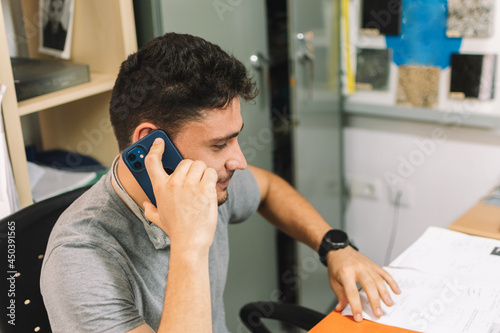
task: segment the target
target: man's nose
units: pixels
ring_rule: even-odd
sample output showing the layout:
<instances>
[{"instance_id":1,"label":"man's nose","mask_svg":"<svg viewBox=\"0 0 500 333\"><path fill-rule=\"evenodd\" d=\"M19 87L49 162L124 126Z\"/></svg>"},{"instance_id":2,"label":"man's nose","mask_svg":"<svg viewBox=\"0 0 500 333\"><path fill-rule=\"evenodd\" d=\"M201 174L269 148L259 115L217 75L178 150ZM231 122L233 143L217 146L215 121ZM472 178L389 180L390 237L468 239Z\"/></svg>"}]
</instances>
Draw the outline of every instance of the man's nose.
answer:
<instances>
[{"instance_id":1,"label":"man's nose","mask_svg":"<svg viewBox=\"0 0 500 333\"><path fill-rule=\"evenodd\" d=\"M247 168L247 163L246 159L241 150L239 143L236 142L236 143L232 152L231 153L230 157L226 162L226 168L229 170L233 170L240 169L242 170Z\"/></svg>"}]
</instances>

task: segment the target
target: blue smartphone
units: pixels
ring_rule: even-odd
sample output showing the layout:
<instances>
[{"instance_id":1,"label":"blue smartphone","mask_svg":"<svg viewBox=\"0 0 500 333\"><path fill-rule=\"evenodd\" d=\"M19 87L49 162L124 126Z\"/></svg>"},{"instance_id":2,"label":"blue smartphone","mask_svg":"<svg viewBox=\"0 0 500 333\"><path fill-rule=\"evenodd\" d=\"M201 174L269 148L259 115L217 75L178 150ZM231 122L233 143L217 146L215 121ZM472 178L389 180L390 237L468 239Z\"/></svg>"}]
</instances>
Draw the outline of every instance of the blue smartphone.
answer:
<instances>
[{"instance_id":1,"label":"blue smartphone","mask_svg":"<svg viewBox=\"0 0 500 333\"><path fill-rule=\"evenodd\" d=\"M170 174L174 171L178 164L182 159L181 155L166 134L166 133L161 130L155 130L125 149L122 153L122 158L128 168L150 200L152 204L156 206L156 202L151 182L145 166L144 160L156 138L161 137L165 143L165 148L162 157L163 166L166 172Z\"/></svg>"}]
</instances>

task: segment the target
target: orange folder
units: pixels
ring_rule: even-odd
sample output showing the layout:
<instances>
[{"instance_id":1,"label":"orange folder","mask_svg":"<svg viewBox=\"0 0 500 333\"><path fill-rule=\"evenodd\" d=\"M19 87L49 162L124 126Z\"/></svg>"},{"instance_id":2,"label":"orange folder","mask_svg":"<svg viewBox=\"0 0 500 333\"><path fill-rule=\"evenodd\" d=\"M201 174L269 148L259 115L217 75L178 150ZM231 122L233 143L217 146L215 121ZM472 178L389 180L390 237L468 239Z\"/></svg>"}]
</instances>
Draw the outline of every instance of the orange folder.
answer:
<instances>
[{"instance_id":1,"label":"orange folder","mask_svg":"<svg viewBox=\"0 0 500 333\"><path fill-rule=\"evenodd\" d=\"M330 333L334 332L357 333L396 333L411 332L415 333L417 331L414 331L373 322L365 319L361 322L355 322L351 316L344 316L339 312L332 312L313 328L308 333Z\"/></svg>"}]
</instances>

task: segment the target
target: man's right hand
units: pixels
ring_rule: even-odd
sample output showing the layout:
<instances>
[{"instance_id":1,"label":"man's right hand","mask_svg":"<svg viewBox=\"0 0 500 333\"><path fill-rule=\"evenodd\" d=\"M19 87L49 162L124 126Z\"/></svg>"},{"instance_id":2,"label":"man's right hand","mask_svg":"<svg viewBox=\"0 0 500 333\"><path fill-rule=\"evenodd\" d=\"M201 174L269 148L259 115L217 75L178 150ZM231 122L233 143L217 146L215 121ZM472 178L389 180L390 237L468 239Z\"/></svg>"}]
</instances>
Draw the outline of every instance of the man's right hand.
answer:
<instances>
[{"instance_id":1,"label":"man's right hand","mask_svg":"<svg viewBox=\"0 0 500 333\"><path fill-rule=\"evenodd\" d=\"M216 184L218 178L216 171L200 161L182 160L170 176L165 172L161 159L164 149L164 143L162 139L156 139L145 159L145 164L150 177L158 208L149 202L144 203L146 218L158 225L170 238L171 243L168 269L167 286L165 292L164 305L158 332L178 332L182 331L197 332L211 332L212 325L209 268L209 249L213 242L217 223L218 207L217 201ZM149 327L143 325L137 328L137 332L148 332Z\"/></svg>"},{"instance_id":2,"label":"man's right hand","mask_svg":"<svg viewBox=\"0 0 500 333\"><path fill-rule=\"evenodd\" d=\"M146 218L160 227L169 237L173 246L188 252L197 249L209 249L213 241L217 222L218 207L217 202L216 184L218 177L216 171L208 167L203 161L182 160L170 176L165 172L161 159L164 149L164 143L162 139L156 139L145 159L146 168L151 180L158 208L149 202L144 203Z\"/></svg>"}]
</instances>

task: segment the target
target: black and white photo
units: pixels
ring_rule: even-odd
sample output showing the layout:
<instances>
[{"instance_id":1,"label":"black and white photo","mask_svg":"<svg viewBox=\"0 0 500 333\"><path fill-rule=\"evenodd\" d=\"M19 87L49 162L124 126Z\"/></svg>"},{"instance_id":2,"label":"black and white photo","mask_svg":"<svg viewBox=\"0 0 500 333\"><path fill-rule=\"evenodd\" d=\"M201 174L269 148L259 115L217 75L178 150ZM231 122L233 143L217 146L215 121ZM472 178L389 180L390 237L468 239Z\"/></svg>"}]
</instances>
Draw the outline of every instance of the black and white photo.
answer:
<instances>
[{"instance_id":1,"label":"black and white photo","mask_svg":"<svg viewBox=\"0 0 500 333\"><path fill-rule=\"evenodd\" d=\"M74 0L40 0L40 45L39 52L66 59L70 59L71 37L73 18Z\"/></svg>"}]
</instances>

